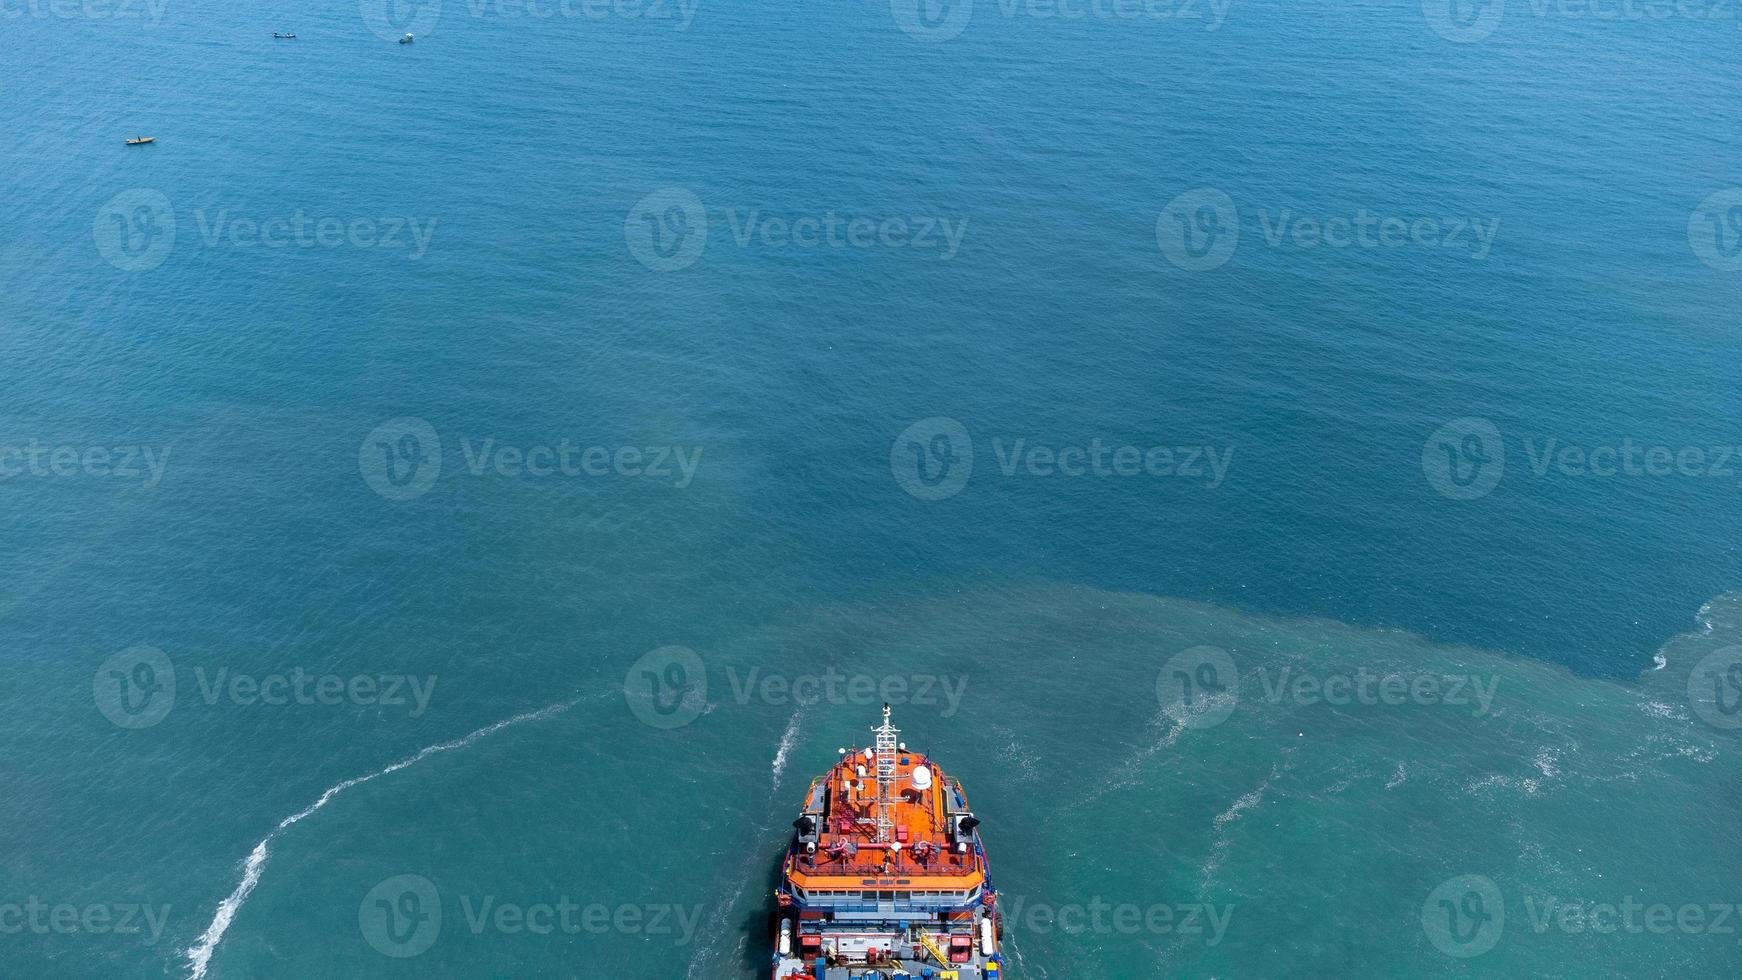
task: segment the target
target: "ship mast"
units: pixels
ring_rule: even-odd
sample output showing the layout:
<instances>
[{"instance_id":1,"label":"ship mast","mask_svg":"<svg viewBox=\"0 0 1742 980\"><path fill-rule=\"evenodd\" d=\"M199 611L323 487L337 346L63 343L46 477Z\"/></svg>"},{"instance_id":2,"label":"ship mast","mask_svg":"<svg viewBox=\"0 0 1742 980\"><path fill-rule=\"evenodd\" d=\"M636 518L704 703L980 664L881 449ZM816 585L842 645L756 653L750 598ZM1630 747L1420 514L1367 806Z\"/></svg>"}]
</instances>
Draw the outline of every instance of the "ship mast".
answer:
<instances>
[{"instance_id":1,"label":"ship mast","mask_svg":"<svg viewBox=\"0 0 1742 980\"><path fill-rule=\"evenodd\" d=\"M897 771L898 731L890 722L890 707L886 702L883 707L883 725L873 729L875 736L875 757L877 777L877 797L876 841L889 844L894 838L895 818L895 784Z\"/></svg>"}]
</instances>

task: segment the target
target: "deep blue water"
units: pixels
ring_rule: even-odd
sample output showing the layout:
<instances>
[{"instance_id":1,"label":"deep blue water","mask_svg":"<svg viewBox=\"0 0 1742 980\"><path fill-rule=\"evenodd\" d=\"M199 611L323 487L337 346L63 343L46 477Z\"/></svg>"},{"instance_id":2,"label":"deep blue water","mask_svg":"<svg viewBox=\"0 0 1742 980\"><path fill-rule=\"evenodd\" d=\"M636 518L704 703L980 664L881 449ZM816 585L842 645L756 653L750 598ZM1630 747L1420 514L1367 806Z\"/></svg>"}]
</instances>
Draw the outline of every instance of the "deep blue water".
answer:
<instances>
[{"instance_id":1,"label":"deep blue water","mask_svg":"<svg viewBox=\"0 0 1742 980\"><path fill-rule=\"evenodd\" d=\"M0 573L0 894L171 903L170 937L152 946L57 935L0 937L0 974L178 976L253 844L335 784L519 713L616 690L640 654L677 643L720 663L880 665L896 654L1047 683L1063 663L1172 655L1069 644L1083 625L1058 612L1055 649L999 657L1019 621L971 602L947 616L926 603L1005 588L1151 594L1286 623L1320 619L1545 662L1583 678L1630 683L1705 604L1742 581L1742 471L1588 476L1530 466L1541 446L1699 448L1710 462L1739 444L1738 217L1720 195L1742 186L1742 134L1731 106L1742 69L1735 19L1617 19L1512 1L1489 36L1455 44L1418 3L1167 5L1173 15L1053 17L979 0L958 37L928 38L888 4L716 4L540 17L449 1L416 14L333 0L284 7L170 0L159 11L1 6L0 283L0 448L168 452L156 482L81 464L0 479L9 560ZM707 904L717 937L758 911L729 884L756 870L802 780L870 718L862 705L799 718L768 704L666 735L635 723L618 690L601 719L558 740L444 753L464 774L419 769L356 789L289 835L210 963L220 976L487 970L644 975L632 950L438 951L404 962L378 957L357 939L356 896L400 869L455 881L549 861L595 893ZM199 703L195 668L287 672L439 675L429 711ZM694 477L471 475L465 454L484 443L520 448L577 444L700 452ZM998 455L1014 444L1229 451L1226 477L1001 475ZM181 689L174 713L150 730L120 730L92 707L93 671L141 643L166 652ZM441 438L442 473L421 496L390 500L366 480L378 425L420 418ZM1506 475L1484 496L1453 500L1425 463L1446 423L1474 417L1499 432ZM934 502L902 489L903 432L941 416L972 439L973 477ZM1170 236L1207 187L1231 202L1240 237L1225 263L1194 272ZM1358 216L1485 228L1441 244L1305 246L1316 228ZM584 826L637 841L571 867L549 853ZM808 247L786 239L806 220L906 228ZM944 619L933 637L853 626L866 608ZM1374 975L1379 960L1316 958L1304 931L1277 940L1315 968ZM653 823L706 845L699 855L633 836ZM790 775L765 768L783 733L804 745ZM690 948L663 954L708 976L731 971ZM701 251L645 262L686 229ZM1264 970L1264 950L1202 970ZM1094 706L1106 690L1075 685L1061 699ZM285 881L299 864L335 875ZM1002 778L986 760L971 790Z\"/></svg>"}]
</instances>

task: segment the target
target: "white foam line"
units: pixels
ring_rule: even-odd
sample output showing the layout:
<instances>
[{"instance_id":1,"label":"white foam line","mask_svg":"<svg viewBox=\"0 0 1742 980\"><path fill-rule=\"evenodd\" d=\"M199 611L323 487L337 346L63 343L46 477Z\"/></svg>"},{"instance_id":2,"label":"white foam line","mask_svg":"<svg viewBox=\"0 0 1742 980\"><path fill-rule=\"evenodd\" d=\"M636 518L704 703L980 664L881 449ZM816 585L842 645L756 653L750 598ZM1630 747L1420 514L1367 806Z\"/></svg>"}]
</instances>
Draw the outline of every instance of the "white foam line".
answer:
<instances>
[{"instance_id":1,"label":"white foam line","mask_svg":"<svg viewBox=\"0 0 1742 980\"><path fill-rule=\"evenodd\" d=\"M781 778L785 770L790 752L795 745L801 718L801 712L795 712L791 719L789 724L779 743L777 751L772 763L772 789L779 790Z\"/></svg>"},{"instance_id":2,"label":"white foam line","mask_svg":"<svg viewBox=\"0 0 1742 980\"><path fill-rule=\"evenodd\" d=\"M479 729L459 739L429 746L376 772L343 781L325 790L316 801L304 809L282 820L273 831L254 846L243 866L243 875L234 891L218 905L211 923L196 943L184 952L191 966L190 980L201 980L206 974L210 958L230 925L236 913L257 885L268 857L270 843L293 825L310 816L347 789L409 767L432 755L466 747L487 736L508 727L553 716L573 708L580 698L511 717Z\"/></svg>"}]
</instances>

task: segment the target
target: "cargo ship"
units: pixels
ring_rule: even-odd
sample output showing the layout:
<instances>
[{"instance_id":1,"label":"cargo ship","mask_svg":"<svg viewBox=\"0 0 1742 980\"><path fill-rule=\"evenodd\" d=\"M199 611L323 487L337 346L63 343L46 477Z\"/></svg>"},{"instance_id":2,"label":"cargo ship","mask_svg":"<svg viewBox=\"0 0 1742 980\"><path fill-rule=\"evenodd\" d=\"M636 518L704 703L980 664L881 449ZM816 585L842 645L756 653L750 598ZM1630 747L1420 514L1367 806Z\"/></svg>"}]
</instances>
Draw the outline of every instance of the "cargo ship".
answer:
<instances>
[{"instance_id":1,"label":"cargo ship","mask_svg":"<svg viewBox=\"0 0 1742 980\"><path fill-rule=\"evenodd\" d=\"M773 980L848 980L852 978L933 978L937 980L997 980L1006 976L1000 946L1003 931L978 824L961 786L924 754L908 750L891 721L887 703L870 747L839 748L840 761L809 787L781 868L775 908Z\"/></svg>"}]
</instances>

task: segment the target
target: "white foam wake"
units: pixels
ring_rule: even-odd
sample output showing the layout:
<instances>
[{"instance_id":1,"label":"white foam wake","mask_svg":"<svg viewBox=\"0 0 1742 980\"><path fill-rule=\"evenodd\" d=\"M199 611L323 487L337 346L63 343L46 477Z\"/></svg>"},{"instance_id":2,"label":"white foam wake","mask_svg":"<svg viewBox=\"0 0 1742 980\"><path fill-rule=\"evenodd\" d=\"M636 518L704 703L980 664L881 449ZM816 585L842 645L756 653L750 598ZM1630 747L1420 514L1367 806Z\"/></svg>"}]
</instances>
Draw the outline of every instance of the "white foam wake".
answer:
<instances>
[{"instance_id":1,"label":"white foam wake","mask_svg":"<svg viewBox=\"0 0 1742 980\"><path fill-rule=\"evenodd\" d=\"M778 791L790 752L795 745L799 729L802 712L795 712L779 743L776 754L772 762L772 788Z\"/></svg>"},{"instance_id":2,"label":"white foam wake","mask_svg":"<svg viewBox=\"0 0 1742 980\"><path fill-rule=\"evenodd\" d=\"M346 780L326 789L316 801L304 809L283 819L267 836L257 843L244 863L242 877L234 891L218 905L211 923L196 943L185 951L191 969L190 980L200 980L205 976L210 958L239 909L257 885L269 855L269 845L288 828L313 814L345 790L404 769L438 753L464 748L489 735L508 727L553 716L573 708L580 698L511 717L476 730L462 738L429 746L376 772Z\"/></svg>"},{"instance_id":3,"label":"white foam wake","mask_svg":"<svg viewBox=\"0 0 1742 980\"><path fill-rule=\"evenodd\" d=\"M718 975L719 971L711 968L724 953L721 947L722 938L730 934L730 915L745 890L745 883L759 877L757 866L765 858L759 847L746 848L746 857L741 870L733 879L730 895L716 906L706 928L706 938L700 939L685 975L686 980ZM771 765L773 790L778 790L792 749L796 744L804 712L802 706L793 713L781 738ZM774 814L785 808L782 802L773 802L774 808L757 829L755 839L759 841L769 836L775 825ZM733 956L742 951L745 937L740 933Z\"/></svg>"}]
</instances>

